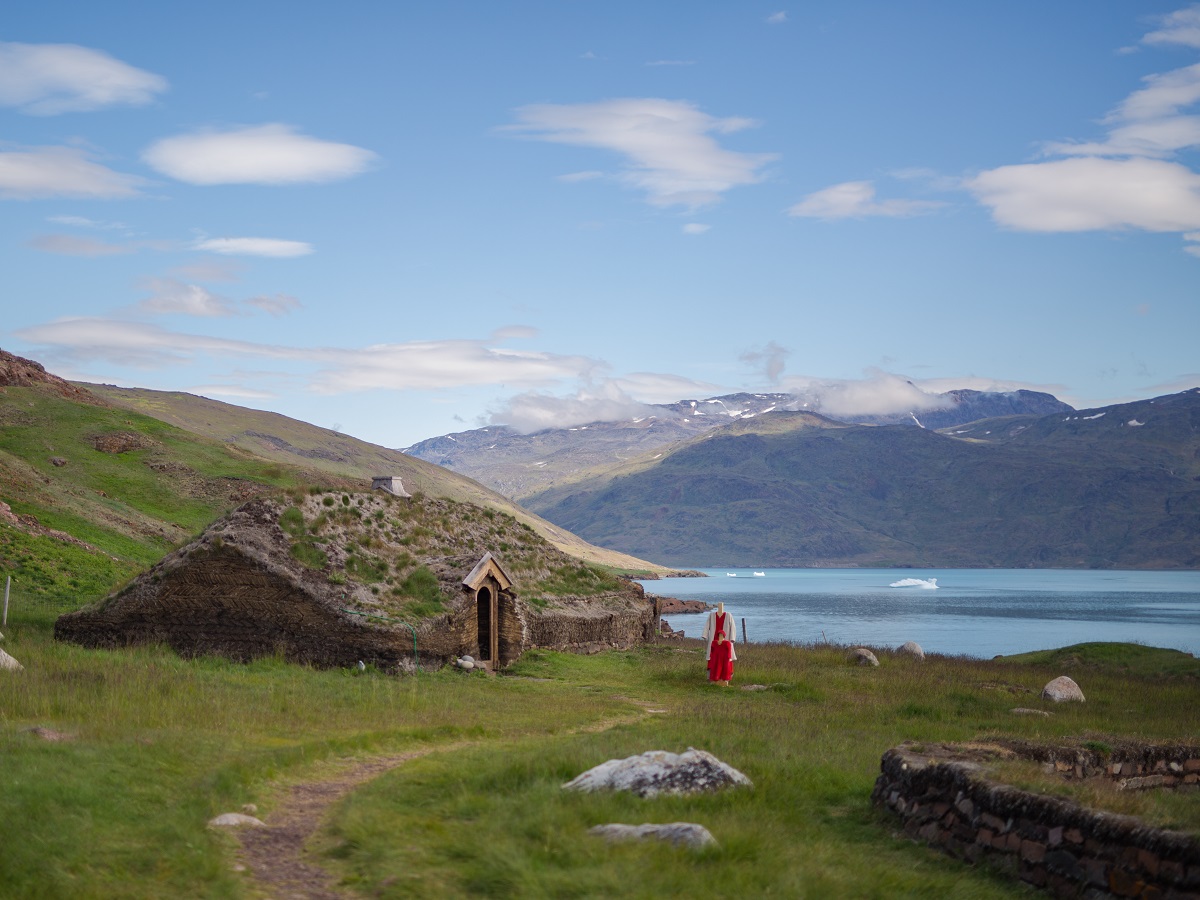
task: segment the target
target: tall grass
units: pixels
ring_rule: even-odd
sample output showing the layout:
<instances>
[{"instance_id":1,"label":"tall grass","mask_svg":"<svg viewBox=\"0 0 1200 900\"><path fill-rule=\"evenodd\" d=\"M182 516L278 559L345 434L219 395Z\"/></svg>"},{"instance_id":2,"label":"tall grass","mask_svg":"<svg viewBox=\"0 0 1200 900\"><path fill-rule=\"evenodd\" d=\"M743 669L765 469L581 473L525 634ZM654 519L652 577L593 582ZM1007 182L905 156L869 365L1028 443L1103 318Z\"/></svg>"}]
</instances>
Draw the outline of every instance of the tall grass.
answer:
<instances>
[{"instance_id":1,"label":"tall grass","mask_svg":"<svg viewBox=\"0 0 1200 900\"><path fill-rule=\"evenodd\" d=\"M749 645L741 649L736 681L764 683L769 689L751 693L707 685L700 652L671 648L585 658L538 652L525 654L515 671L561 684L641 698L667 712L603 733L520 741L422 760L364 787L343 804L327 837L327 856L351 885L370 886L381 896L608 897L716 896L857 897L877 896L980 897L1023 895L1025 889L988 869L973 869L896 837L897 824L871 807L868 800L883 751L905 740L945 743L1004 735L1051 741L1091 734L1185 736L1200 726L1193 681L1154 681L1131 703L1127 676L1097 671L1088 678L1089 704L1058 707L1051 718L1013 716L1013 706L1045 706L1036 693L1058 671L989 661L934 657L923 663L880 650L881 669L848 666L844 648ZM708 750L751 776L756 787L710 796L645 800L621 794L578 795L561 791L560 784L601 762L657 749L681 751L690 745ZM586 834L594 824L695 821L711 829L721 846L696 855L661 845L610 846Z\"/></svg>"},{"instance_id":2,"label":"tall grass","mask_svg":"<svg viewBox=\"0 0 1200 900\"><path fill-rule=\"evenodd\" d=\"M1195 680L1123 673L1118 663L1078 675L1089 702L1051 707L1052 718L1013 716L1013 706L1045 706L1036 693L1059 669L1036 665L935 656L922 663L880 650L880 669L848 665L843 648L743 644L733 687L709 686L695 643L581 657L533 650L499 679L450 671L400 679L365 671L316 671L270 659L243 666L215 658L183 659L160 647L98 652L52 642L46 621L24 618L10 626L3 646L27 667L21 673L0 673L0 822L11 823L0 851L0 893L14 896L227 897L254 892L231 866L231 839L205 829L207 818L254 801L269 820L277 779L300 779L321 761L454 743L456 750L424 756L360 788L336 808L318 843L319 858L349 885L382 897L840 896L1000 897L1022 895L1024 889L985 868L971 868L897 836L897 823L870 806L868 798L884 750L904 740L947 742L1006 736L1054 742L1136 736L1160 741L1200 733ZM645 800L618 794L579 795L562 792L560 784L607 759L692 746L708 750L753 778L754 787L710 796ZM586 834L591 824L695 821L711 829L720 846L697 854L655 843L611 846ZM29 731L36 725L67 733L74 739L47 743ZM738 689L751 681L768 687L754 693Z\"/></svg>"}]
</instances>

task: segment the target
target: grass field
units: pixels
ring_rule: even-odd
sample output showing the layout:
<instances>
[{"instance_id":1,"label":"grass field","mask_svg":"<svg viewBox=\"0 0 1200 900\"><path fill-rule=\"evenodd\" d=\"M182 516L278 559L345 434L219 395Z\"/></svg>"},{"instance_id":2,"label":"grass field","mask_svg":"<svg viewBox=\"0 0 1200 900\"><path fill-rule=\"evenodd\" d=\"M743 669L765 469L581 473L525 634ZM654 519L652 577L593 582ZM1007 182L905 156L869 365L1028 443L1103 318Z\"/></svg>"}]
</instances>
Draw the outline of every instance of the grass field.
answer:
<instances>
[{"instance_id":1,"label":"grass field","mask_svg":"<svg viewBox=\"0 0 1200 900\"><path fill-rule=\"evenodd\" d=\"M205 827L209 817L255 802L268 822L282 783L307 778L332 761L419 748L443 748L369 782L336 806L313 847L317 860L352 890L381 897L770 897L1002 897L1026 895L1026 889L985 868L971 868L897 836L898 824L869 805L882 751L904 740L955 741L1002 735L1057 742L1128 735L1164 741L1200 734L1200 664L1147 648L1106 651L1106 659L1075 673L1089 702L1051 708L1036 694L1061 668L1043 663L932 657L923 663L882 652L878 670L849 666L841 648L743 644L733 687L722 690L703 681L702 656L691 646L659 646L587 657L531 650L503 678L446 671L399 679L369 671L316 671L267 660L244 666L213 658L184 660L159 647L110 653L54 643L48 615L11 615L3 647L27 667L20 673L0 673L0 819L7 827L0 858L0 895L25 897L257 897L251 876L235 870L236 842ZM644 800L622 795L577 795L561 791L560 784L602 761L655 749L682 751L690 745L707 750L749 775L755 787L701 798ZM657 844L611 846L585 834L593 824L692 821L709 827L721 846L696 854ZM1051 718L1013 716L1013 706L1046 706ZM49 743L29 729L52 728L73 738ZM737 689L752 682L770 686L754 693Z\"/></svg>"}]
</instances>

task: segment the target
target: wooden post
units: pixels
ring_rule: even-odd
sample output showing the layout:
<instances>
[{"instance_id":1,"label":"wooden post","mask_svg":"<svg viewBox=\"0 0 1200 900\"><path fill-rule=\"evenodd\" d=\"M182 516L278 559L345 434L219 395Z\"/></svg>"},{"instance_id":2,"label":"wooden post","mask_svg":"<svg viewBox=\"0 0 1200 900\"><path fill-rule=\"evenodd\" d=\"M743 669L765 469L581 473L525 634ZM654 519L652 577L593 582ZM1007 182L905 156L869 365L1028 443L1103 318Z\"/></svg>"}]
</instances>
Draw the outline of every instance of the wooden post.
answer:
<instances>
[{"instance_id":1,"label":"wooden post","mask_svg":"<svg viewBox=\"0 0 1200 900\"><path fill-rule=\"evenodd\" d=\"M11 575L6 577L6 583L4 595L3 614L0 624L7 625L7 615L9 603L9 598L11 583Z\"/></svg>"},{"instance_id":2,"label":"wooden post","mask_svg":"<svg viewBox=\"0 0 1200 900\"><path fill-rule=\"evenodd\" d=\"M748 643L748 638L746 630L746 621L743 616L741 620L742 628L742 638L743 642Z\"/></svg>"}]
</instances>

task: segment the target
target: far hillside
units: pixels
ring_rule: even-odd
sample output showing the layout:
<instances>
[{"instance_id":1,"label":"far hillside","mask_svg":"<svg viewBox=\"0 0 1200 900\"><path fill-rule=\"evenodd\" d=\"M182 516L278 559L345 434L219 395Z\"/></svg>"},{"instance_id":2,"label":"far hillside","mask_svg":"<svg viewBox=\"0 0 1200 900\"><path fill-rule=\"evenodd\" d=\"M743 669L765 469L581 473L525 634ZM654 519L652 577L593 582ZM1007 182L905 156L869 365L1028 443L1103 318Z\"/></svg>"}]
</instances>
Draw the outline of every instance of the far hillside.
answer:
<instances>
[{"instance_id":1,"label":"far hillside","mask_svg":"<svg viewBox=\"0 0 1200 900\"><path fill-rule=\"evenodd\" d=\"M917 427L848 425L782 411L732 423L655 457L646 457L525 499L530 508L587 539L676 566L836 566L1200 568L1200 388L1178 394L1103 409L991 419L938 432Z\"/></svg>"}]
</instances>

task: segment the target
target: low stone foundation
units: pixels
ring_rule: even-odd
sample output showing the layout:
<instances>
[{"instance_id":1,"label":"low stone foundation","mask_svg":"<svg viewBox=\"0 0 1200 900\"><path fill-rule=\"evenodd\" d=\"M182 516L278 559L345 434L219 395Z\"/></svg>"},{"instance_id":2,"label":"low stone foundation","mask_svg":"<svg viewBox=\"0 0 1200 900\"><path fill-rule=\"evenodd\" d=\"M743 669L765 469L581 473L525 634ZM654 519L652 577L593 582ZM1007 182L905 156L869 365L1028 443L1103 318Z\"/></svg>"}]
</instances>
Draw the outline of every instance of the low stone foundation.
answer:
<instances>
[{"instance_id":1,"label":"low stone foundation","mask_svg":"<svg viewBox=\"0 0 1200 900\"><path fill-rule=\"evenodd\" d=\"M1013 870L1020 879L1064 897L1134 897L1200 900L1200 839L1190 835L1151 827L1137 818L1088 809L1070 801L1028 792L987 779L982 760L1019 757L1052 765L1061 776L1073 778L1101 777L1116 780L1124 789L1164 788L1195 789L1200 779L1200 746L1148 746L1115 748L1110 755L1082 748L1040 747L1014 742L1007 744L923 747L909 743L885 752L871 799L899 815L908 835L971 862L987 859Z\"/></svg>"}]
</instances>

